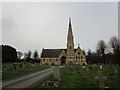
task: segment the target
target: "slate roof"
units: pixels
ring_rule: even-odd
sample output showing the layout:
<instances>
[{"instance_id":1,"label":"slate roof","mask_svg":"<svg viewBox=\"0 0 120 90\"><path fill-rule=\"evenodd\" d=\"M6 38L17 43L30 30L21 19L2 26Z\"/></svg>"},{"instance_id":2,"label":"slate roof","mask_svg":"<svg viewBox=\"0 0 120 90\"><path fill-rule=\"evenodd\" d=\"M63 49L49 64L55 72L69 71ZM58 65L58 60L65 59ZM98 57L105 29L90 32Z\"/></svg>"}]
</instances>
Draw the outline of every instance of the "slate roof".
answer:
<instances>
[{"instance_id":1,"label":"slate roof","mask_svg":"<svg viewBox=\"0 0 120 90\"><path fill-rule=\"evenodd\" d=\"M67 49L43 49L41 54L41 58L54 58L59 57L60 53L61 55L62 50L65 50L66 53ZM77 50L75 49L74 49L75 51Z\"/></svg>"}]
</instances>

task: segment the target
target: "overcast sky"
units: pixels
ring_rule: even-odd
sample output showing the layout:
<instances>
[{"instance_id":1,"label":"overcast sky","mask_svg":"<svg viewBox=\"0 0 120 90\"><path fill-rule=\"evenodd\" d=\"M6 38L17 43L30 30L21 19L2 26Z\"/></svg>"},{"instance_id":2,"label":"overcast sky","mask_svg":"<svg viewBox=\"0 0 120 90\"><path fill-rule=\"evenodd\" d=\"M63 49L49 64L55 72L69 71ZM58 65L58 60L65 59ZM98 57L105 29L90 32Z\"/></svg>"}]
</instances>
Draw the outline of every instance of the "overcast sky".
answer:
<instances>
[{"instance_id":1,"label":"overcast sky","mask_svg":"<svg viewBox=\"0 0 120 90\"><path fill-rule=\"evenodd\" d=\"M3 44L7 44L12 46L16 48L18 51L27 52L29 51L27 50L32 50L32 51L36 50L40 53L42 48L66 48L67 39L68 27L68 18L72 18L72 24L74 39L74 41L75 49L79 43L82 50L83 48L86 52L88 49L95 50L96 48L97 42L102 39L103 40L107 43L112 36L118 36L118 3L108 2L102 2L104 3L96 2L86 2L72 3L74 2L69 3L69 2L58 3L56 2L52 3L45 2L47 3L39 2L22 2L14 3L16 2L6 3L4 2L2 5L2 25L3 29L2 34L2 40Z\"/></svg>"}]
</instances>

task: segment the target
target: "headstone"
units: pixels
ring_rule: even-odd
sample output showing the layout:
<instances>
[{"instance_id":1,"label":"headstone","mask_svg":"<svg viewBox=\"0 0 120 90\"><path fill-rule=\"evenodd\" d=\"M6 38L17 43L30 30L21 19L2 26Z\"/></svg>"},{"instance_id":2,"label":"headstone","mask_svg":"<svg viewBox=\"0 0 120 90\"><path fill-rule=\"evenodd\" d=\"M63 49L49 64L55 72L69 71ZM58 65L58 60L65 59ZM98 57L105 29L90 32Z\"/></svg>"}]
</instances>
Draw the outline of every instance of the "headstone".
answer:
<instances>
[{"instance_id":1,"label":"headstone","mask_svg":"<svg viewBox=\"0 0 120 90\"><path fill-rule=\"evenodd\" d=\"M22 70L23 66L23 64L21 63L19 63L19 69Z\"/></svg>"},{"instance_id":2,"label":"headstone","mask_svg":"<svg viewBox=\"0 0 120 90\"><path fill-rule=\"evenodd\" d=\"M75 73L76 69L76 65L73 65L73 70Z\"/></svg>"},{"instance_id":3,"label":"headstone","mask_svg":"<svg viewBox=\"0 0 120 90\"><path fill-rule=\"evenodd\" d=\"M89 67L89 71L92 71L94 69L91 67Z\"/></svg>"},{"instance_id":4,"label":"headstone","mask_svg":"<svg viewBox=\"0 0 120 90\"><path fill-rule=\"evenodd\" d=\"M55 66L53 76L55 80L59 80L60 78L60 70L59 66Z\"/></svg>"},{"instance_id":5,"label":"headstone","mask_svg":"<svg viewBox=\"0 0 120 90\"><path fill-rule=\"evenodd\" d=\"M65 66L61 66L60 69L60 70L64 70L65 68Z\"/></svg>"},{"instance_id":6,"label":"headstone","mask_svg":"<svg viewBox=\"0 0 120 90\"><path fill-rule=\"evenodd\" d=\"M70 69L69 74L71 75L73 69L72 65L70 65Z\"/></svg>"},{"instance_id":7,"label":"headstone","mask_svg":"<svg viewBox=\"0 0 120 90\"><path fill-rule=\"evenodd\" d=\"M86 80L86 77L84 76L82 76L82 80Z\"/></svg>"},{"instance_id":8,"label":"headstone","mask_svg":"<svg viewBox=\"0 0 120 90\"><path fill-rule=\"evenodd\" d=\"M110 79L113 80L117 79L118 71L117 69L114 69L112 73L110 73Z\"/></svg>"},{"instance_id":9,"label":"headstone","mask_svg":"<svg viewBox=\"0 0 120 90\"><path fill-rule=\"evenodd\" d=\"M106 78L107 77L103 76L101 71L99 72L99 76L94 78L97 79L99 81L99 85L101 89L104 89L105 88L104 81Z\"/></svg>"},{"instance_id":10,"label":"headstone","mask_svg":"<svg viewBox=\"0 0 120 90\"><path fill-rule=\"evenodd\" d=\"M13 67L16 71L16 69L17 67L15 63L14 62Z\"/></svg>"},{"instance_id":11,"label":"headstone","mask_svg":"<svg viewBox=\"0 0 120 90\"><path fill-rule=\"evenodd\" d=\"M104 81L101 71L99 74L99 79L98 77L99 81L100 88L105 88Z\"/></svg>"},{"instance_id":12,"label":"headstone","mask_svg":"<svg viewBox=\"0 0 120 90\"><path fill-rule=\"evenodd\" d=\"M87 68L84 66L82 66L82 68Z\"/></svg>"},{"instance_id":13,"label":"headstone","mask_svg":"<svg viewBox=\"0 0 120 90\"><path fill-rule=\"evenodd\" d=\"M87 67L86 70L88 72L92 71L94 69L91 67Z\"/></svg>"},{"instance_id":14,"label":"headstone","mask_svg":"<svg viewBox=\"0 0 120 90\"><path fill-rule=\"evenodd\" d=\"M100 65L100 69L102 69L102 65Z\"/></svg>"},{"instance_id":15,"label":"headstone","mask_svg":"<svg viewBox=\"0 0 120 90\"><path fill-rule=\"evenodd\" d=\"M86 71L89 72L89 68L86 68Z\"/></svg>"},{"instance_id":16,"label":"headstone","mask_svg":"<svg viewBox=\"0 0 120 90\"><path fill-rule=\"evenodd\" d=\"M115 74L118 74L118 69L116 69L114 70Z\"/></svg>"}]
</instances>

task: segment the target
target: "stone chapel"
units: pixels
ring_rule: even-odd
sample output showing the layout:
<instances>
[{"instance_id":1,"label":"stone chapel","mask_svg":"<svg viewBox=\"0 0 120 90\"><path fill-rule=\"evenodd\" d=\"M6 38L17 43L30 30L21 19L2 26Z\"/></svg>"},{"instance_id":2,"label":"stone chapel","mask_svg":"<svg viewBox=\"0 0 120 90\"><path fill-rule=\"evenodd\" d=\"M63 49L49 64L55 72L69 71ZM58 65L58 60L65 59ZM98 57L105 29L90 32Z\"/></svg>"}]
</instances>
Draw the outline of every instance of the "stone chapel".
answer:
<instances>
[{"instance_id":1,"label":"stone chapel","mask_svg":"<svg viewBox=\"0 0 120 90\"><path fill-rule=\"evenodd\" d=\"M41 55L41 64L49 64L54 65L58 65L62 64L60 65L69 64L74 64L87 65L86 58L86 57L81 49L79 45L78 46L75 50L74 45L74 38L72 30L71 18L69 18L68 34L67 37L67 46L66 44L67 48L65 49L45 49L43 48Z\"/></svg>"}]
</instances>

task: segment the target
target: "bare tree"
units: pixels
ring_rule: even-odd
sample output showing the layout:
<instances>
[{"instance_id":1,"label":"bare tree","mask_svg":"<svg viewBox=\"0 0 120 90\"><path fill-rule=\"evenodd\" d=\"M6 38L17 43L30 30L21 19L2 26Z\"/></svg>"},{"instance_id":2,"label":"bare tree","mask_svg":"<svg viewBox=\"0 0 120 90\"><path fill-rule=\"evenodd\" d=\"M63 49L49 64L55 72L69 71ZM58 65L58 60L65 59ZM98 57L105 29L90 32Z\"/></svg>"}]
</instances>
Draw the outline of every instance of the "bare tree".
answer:
<instances>
[{"instance_id":1,"label":"bare tree","mask_svg":"<svg viewBox=\"0 0 120 90\"><path fill-rule=\"evenodd\" d=\"M83 49L83 54L86 55L85 49L84 51Z\"/></svg>"},{"instance_id":2,"label":"bare tree","mask_svg":"<svg viewBox=\"0 0 120 90\"><path fill-rule=\"evenodd\" d=\"M19 61L20 61L23 54L23 53L18 51L17 53L17 57Z\"/></svg>"},{"instance_id":3,"label":"bare tree","mask_svg":"<svg viewBox=\"0 0 120 90\"><path fill-rule=\"evenodd\" d=\"M91 52L90 48L87 53L89 56L90 56L92 52Z\"/></svg>"},{"instance_id":4,"label":"bare tree","mask_svg":"<svg viewBox=\"0 0 120 90\"><path fill-rule=\"evenodd\" d=\"M39 56L37 50L35 50L34 53L34 59L37 63Z\"/></svg>"},{"instance_id":5,"label":"bare tree","mask_svg":"<svg viewBox=\"0 0 120 90\"><path fill-rule=\"evenodd\" d=\"M92 53L90 49L89 49L87 53L87 61L90 65L91 61L92 63L91 59L91 55Z\"/></svg>"},{"instance_id":6,"label":"bare tree","mask_svg":"<svg viewBox=\"0 0 120 90\"><path fill-rule=\"evenodd\" d=\"M30 61L32 52L31 51L30 49L28 52L27 61Z\"/></svg>"},{"instance_id":7,"label":"bare tree","mask_svg":"<svg viewBox=\"0 0 120 90\"><path fill-rule=\"evenodd\" d=\"M111 38L110 41L110 46L112 47L113 51L113 52L115 56L116 63L118 63L119 65L120 61L119 58L120 60L120 40L115 36Z\"/></svg>"},{"instance_id":8,"label":"bare tree","mask_svg":"<svg viewBox=\"0 0 120 90\"><path fill-rule=\"evenodd\" d=\"M106 47L107 47L104 41L102 40L100 40L97 45L97 51L100 56L102 56L102 63L105 63L105 55Z\"/></svg>"}]
</instances>

